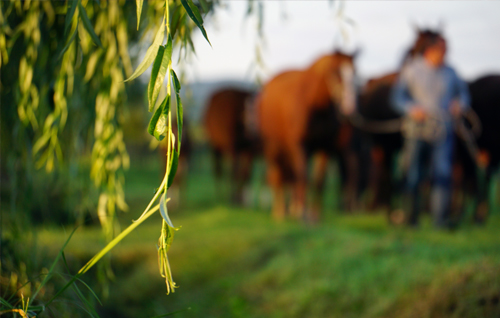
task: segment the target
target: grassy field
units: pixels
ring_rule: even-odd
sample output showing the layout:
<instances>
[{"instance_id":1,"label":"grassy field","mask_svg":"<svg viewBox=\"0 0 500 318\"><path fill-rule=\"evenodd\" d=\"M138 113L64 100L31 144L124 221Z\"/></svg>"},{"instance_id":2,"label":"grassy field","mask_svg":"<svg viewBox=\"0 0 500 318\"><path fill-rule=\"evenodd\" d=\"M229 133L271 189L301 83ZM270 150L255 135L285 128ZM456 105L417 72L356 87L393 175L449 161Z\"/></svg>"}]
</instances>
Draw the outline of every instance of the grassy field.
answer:
<instances>
[{"instance_id":1,"label":"grassy field","mask_svg":"<svg viewBox=\"0 0 500 318\"><path fill-rule=\"evenodd\" d=\"M183 204L170 213L175 226L183 226L176 234L169 256L175 282L180 286L175 293L167 296L164 280L158 274L156 243L160 233L161 218L158 214L148 220L114 249L112 262L116 279L111 283L109 296L98 309L102 317L150 317L177 311L176 317L500 317L500 216L495 212L485 227L466 225L456 232L435 231L425 218L422 228L415 230L390 227L382 214L355 214L327 213L319 225L307 226L293 222L273 223L265 209L249 209L235 208L217 202L213 181L208 173L209 161L205 158L192 167L193 173L184 188ZM119 216L123 227L139 215L159 182L158 165L153 159L136 162L127 179L127 199L131 208L129 213ZM79 228L66 249L69 264L75 271L103 246L98 228ZM43 228L37 232L38 249L47 255L56 255L69 230ZM100 291L97 283L90 273L82 278ZM330 205L334 205L335 198L330 198Z\"/></svg>"}]
</instances>

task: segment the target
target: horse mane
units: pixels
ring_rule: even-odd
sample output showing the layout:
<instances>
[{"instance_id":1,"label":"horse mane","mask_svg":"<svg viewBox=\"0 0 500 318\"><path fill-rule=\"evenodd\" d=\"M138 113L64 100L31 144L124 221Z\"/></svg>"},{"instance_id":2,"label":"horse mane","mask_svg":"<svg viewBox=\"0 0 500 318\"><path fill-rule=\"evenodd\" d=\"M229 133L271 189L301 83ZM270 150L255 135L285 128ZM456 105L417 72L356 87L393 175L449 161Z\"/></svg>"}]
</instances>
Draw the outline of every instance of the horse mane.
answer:
<instances>
[{"instance_id":1,"label":"horse mane","mask_svg":"<svg viewBox=\"0 0 500 318\"><path fill-rule=\"evenodd\" d=\"M314 61L313 63L308 69L319 75L324 75L331 71L335 67L339 65L338 61L348 58L352 58L352 56L338 49L337 49L331 54L327 54L322 56Z\"/></svg>"}]
</instances>

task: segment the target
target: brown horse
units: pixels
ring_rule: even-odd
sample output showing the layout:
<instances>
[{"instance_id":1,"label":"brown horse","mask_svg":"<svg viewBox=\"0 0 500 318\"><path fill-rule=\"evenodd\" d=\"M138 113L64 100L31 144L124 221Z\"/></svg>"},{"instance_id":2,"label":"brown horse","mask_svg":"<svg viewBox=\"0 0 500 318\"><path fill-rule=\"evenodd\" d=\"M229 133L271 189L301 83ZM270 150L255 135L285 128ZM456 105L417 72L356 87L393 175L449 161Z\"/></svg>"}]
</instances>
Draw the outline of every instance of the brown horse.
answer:
<instances>
[{"instance_id":1,"label":"brown horse","mask_svg":"<svg viewBox=\"0 0 500 318\"><path fill-rule=\"evenodd\" d=\"M294 218L303 218L306 207L307 166L307 154L330 152L334 149L342 149L350 138L350 131L348 126L342 124L338 114L347 115L353 112L355 108L354 68L353 57L339 52L324 56L315 61L308 69L283 72L272 79L264 86L260 95L259 111L260 115L260 124L268 170L268 180L273 190L274 199L273 206L273 217L278 220L284 219L286 210L285 191L285 184L291 185L293 191L290 212ZM307 216L312 221L318 220L318 211L314 210ZM323 155L323 164L325 160Z\"/></svg>"},{"instance_id":2,"label":"brown horse","mask_svg":"<svg viewBox=\"0 0 500 318\"><path fill-rule=\"evenodd\" d=\"M217 91L213 94L208 103L204 119L205 128L209 143L213 151L215 168L215 175L218 180L218 187L220 187L220 179L222 175L222 162L224 157L230 161L231 168L232 190L232 201L239 204L243 201L243 188L247 184L250 177L253 160L256 155L260 152L260 140L258 134L256 123L256 118L253 100L253 92L235 88L228 88Z\"/></svg>"}]
</instances>

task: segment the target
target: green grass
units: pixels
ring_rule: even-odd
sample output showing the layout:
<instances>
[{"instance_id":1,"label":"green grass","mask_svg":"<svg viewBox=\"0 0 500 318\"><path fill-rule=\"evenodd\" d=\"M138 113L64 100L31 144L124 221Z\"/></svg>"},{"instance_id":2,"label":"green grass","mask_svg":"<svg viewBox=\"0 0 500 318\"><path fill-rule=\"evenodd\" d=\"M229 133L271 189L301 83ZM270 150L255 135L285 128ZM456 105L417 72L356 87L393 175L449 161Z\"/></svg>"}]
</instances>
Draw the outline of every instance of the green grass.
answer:
<instances>
[{"instance_id":1,"label":"green grass","mask_svg":"<svg viewBox=\"0 0 500 318\"><path fill-rule=\"evenodd\" d=\"M500 239L497 233L500 220L493 218L486 228L471 228L453 233L435 231L429 227L416 231L388 227L383 216L339 216L330 218L319 226L309 227L294 223L276 224L270 221L266 213L217 207L178 217L174 222L183 227L177 233L169 256L175 281L181 287L173 294L166 296L164 283L158 274L155 243L159 235L160 217L141 227L116 248L113 253L113 262L117 279L111 286L111 295L104 305L108 309L114 308L124 317L146 317L190 307L190 311L179 313L180 317L414 317L417 306L431 315L440 305L453 306L464 313L460 317L484 316L481 309L499 314L500 306L491 304L500 290ZM97 231L90 229L79 229L66 251L83 262L99 248ZM39 232L39 244L53 247L52 254L57 252L57 243L65 237L61 231L50 230ZM487 304L483 306L478 305L484 298ZM443 300L435 305L436 298Z\"/></svg>"},{"instance_id":2,"label":"green grass","mask_svg":"<svg viewBox=\"0 0 500 318\"><path fill-rule=\"evenodd\" d=\"M164 279L159 276L156 249L162 218L157 214L138 228L113 250L112 262L116 279L111 283L109 296L98 309L102 317L148 317L183 310L175 317L498 317L500 313L498 301L500 294L500 218L498 213L492 215L485 227L467 225L455 232L437 231L425 220L420 230L390 227L382 214L356 214L326 213L320 225L308 226L292 222L275 224L265 210L233 208L217 202L212 178L208 172L210 161L202 159L185 187L185 201L170 213L175 226L183 226L176 234L169 256L174 280L179 287L175 293L167 296ZM157 162L150 160L134 166L128 176L126 192L131 211L119 217L123 228L141 213L160 181ZM104 245L99 228L79 228L65 250L71 267L75 272ZM45 254L55 256L69 231L58 228L43 228L37 232L37 244ZM98 291L98 283L91 272L81 277Z\"/></svg>"}]
</instances>

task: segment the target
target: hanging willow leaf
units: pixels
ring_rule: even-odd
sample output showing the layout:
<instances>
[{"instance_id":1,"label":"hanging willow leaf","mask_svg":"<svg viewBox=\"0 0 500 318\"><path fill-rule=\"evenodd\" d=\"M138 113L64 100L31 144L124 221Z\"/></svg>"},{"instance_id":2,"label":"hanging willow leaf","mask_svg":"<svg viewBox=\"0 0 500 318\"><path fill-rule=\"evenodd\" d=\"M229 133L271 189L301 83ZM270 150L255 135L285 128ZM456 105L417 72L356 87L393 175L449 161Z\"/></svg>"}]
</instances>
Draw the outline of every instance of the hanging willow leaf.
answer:
<instances>
[{"instance_id":1,"label":"hanging willow leaf","mask_svg":"<svg viewBox=\"0 0 500 318\"><path fill-rule=\"evenodd\" d=\"M137 30L139 30L140 21L143 5L143 0L136 0L136 4L137 22Z\"/></svg>"},{"instance_id":2,"label":"hanging willow leaf","mask_svg":"<svg viewBox=\"0 0 500 318\"><path fill-rule=\"evenodd\" d=\"M84 26L87 31L91 37L93 41L98 47L103 48L102 44L99 38L96 34L89 19L85 9L81 4L82 3L78 2L79 13Z\"/></svg>"},{"instance_id":3,"label":"hanging willow leaf","mask_svg":"<svg viewBox=\"0 0 500 318\"><path fill-rule=\"evenodd\" d=\"M149 105L148 110L149 112L153 111L155 104L166 74L167 72L169 63L171 59L172 51L172 41L169 35L168 41L166 46L160 46L153 65L151 76L148 86L148 99Z\"/></svg>"},{"instance_id":4,"label":"hanging willow leaf","mask_svg":"<svg viewBox=\"0 0 500 318\"><path fill-rule=\"evenodd\" d=\"M166 129L166 116L170 107L170 96L166 96L162 103L157 109L153 115L148 126L148 133L153 136L155 136L158 140L162 140L165 134L164 133Z\"/></svg>"},{"instance_id":5,"label":"hanging willow leaf","mask_svg":"<svg viewBox=\"0 0 500 318\"><path fill-rule=\"evenodd\" d=\"M74 40L76 36L78 28L78 23L80 22L77 22L77 24L71 35L61 52L58 58L59 59L61 59L64 54L68 49Z\"/></svg>"},{"instance_id":6,"label":"hanging willow leaf","mask_svg":"<svg viewBox=\"0 0 500 318\"><path fill-rule=\"evenodd\" d=\"M183 6L190 17L195 23L198 27L209 44L211 45L206 32L203 25L203 20L200 13L198 9L191 0L180 0Z\"/></svg>"},{"instance_id":7,"label":"hanging willow leaf","mask_svg":"<svg viewBox=\"0 0 500 318\"><path fill-rule=\"evenodd\" d=\"M154 136L154 131L157 123L159 119L162 112L161 105L155 112L150 120L148 127L148 132L149 134ZM168 97L166 97L164 101L164 102L166 101Z\"/></svg>"},{"instance_id":8,"label":"hanging willow leaf","mask_svg":"<svg viewBox=\"0 0 500 318\"><path fill-rule=\"evenodd\" d=\"M199 2L201 6L204 13L208 13L210 9L209 5L206 0L200 0Z\"/></svg>"},{"instance_id":9,"label":"hanging willow leaf","mask_svg":"<svg viewBox=\"0 0 500 318\"><path fill-rule=\"evenodd\" d=\"M172 164L170 169L168 178L167 189L172 185L178 166L178 158L179 156L177 150L174 149Z\"/></svg>"},{"instance_id":10,"label":"hanging willow leaf","mask_svg":"<svg viewBox=\"0 0 500 318\"><path fill-rule=\"evenodd\" d=\"M64 36L66 37L68 33L69 29L70 26L74 16L74 14L76 10L77 4L79 4L79 1L71 1L69 0L67 1L71 3L71 6L67 12L65 20Z\"/></svg>"},{"instance_id":11,"label":"hanging willow leaf","mask_svg":"<svg viewBox=\"0 0 500 318\"><path fill-rule=\"evenodd\" d=\"M183 107L182 102L180 96L180 92L181 86L177 76L174 70L172 69L171 71L174 84L175 93L176 93L177 115L177 127L178 131L177 138L178 139L177 146L178 150L177 150L180 154L183 125Z\"/></svg>"},{"instance_id":12,"label":"hanging willow leaf","mask_svg":"<svg viewBox=\"0 0 500 318\"><path fill-rule=\"evenodd\" d=\"M174 11L172 15L172 19L170 25L170 34L172 38L175 38L175 35L179 26L181 22L181 19L182 11L180 6L175 6L174 9Z\"/></svg>"},{"instance_id":13,"label":"hanging willow leaf","mask_svg":"<svg viewBox=\"0 0 500 318\"><path fill-rule=\"evenodd\" d=\"M164 192L160 200L160 212L162 216L165 221L171 228L175 228L169 218L168 213L166 202L167 202L166 197L166 192ZM170 247L169 245L168 247Z\"/></svg>"},{"instance_id":14,"label":"hanging willow leaf","mask_svg":"<svg viewBox=\"0 0 500 318\"><path fill-rule=\"evenodd\" d=\"M157 32L154 40L152 45L148 49L145 56L143 61L139 65L132 75L124 81L126 82L134 79L141 75L151 64L155 59L156 55L155 55L158 51L159 46L161 45L164 39L165 25L164 20L163 20L158 31Z\"/></svg>"}]
</instances>

